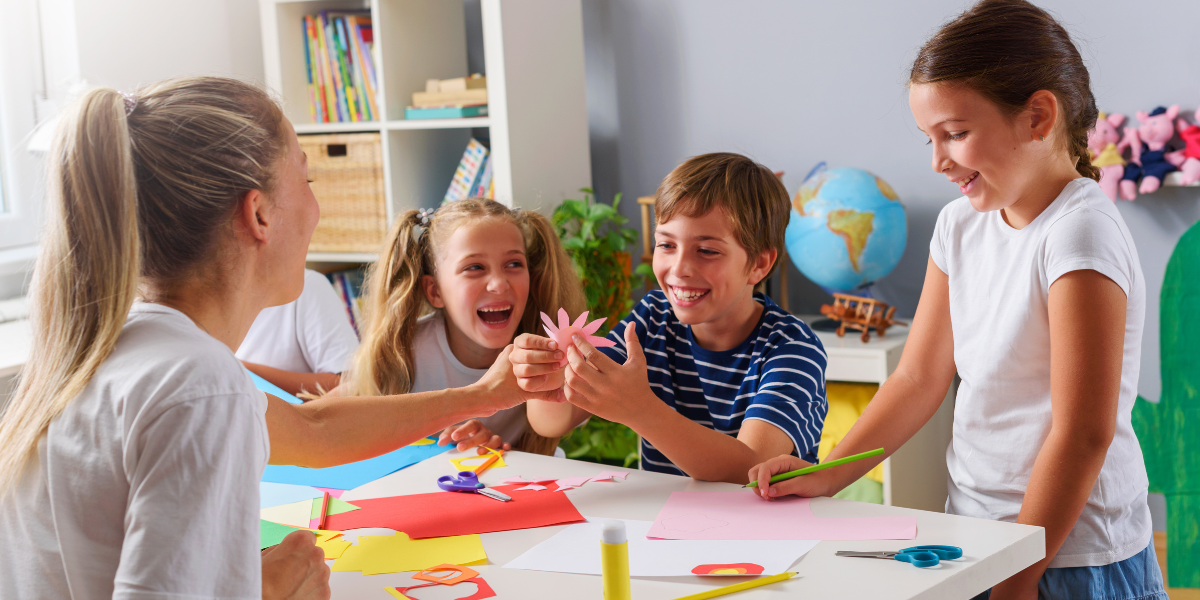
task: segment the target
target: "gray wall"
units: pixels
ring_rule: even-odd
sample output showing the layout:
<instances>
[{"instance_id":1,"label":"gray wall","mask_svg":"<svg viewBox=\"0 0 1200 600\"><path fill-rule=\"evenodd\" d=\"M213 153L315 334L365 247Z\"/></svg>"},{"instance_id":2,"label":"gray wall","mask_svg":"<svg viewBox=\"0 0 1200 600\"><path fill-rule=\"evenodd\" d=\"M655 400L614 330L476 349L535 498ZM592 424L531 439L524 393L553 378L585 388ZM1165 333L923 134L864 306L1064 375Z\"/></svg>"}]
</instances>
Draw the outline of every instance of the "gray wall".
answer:
<instances>
[{"instance_id":1,"label":"gray wall","mask_svg":"<svg viewBox=\"0 0 1200 600\"><path fill-rule=\"evenodd\" d=\"M818 162L864 168L884 178L897 190L908 210L910 243L898 268L876 285L876 293L907 317L914 312L923 280L931 234L939 209L958 196L957 188L932 171L925 137L916 129L907 105L906 74L917 49L933 31L971 4L961 0L824 2L785 0L583 0L594 187L603 199L620 190L632 198L622 212L639 220L632 197L652 194L661 178L686 157L712 151L739 151L785 173L784 183L793 195L805 174ZM1074 36L1090 69L1100 110L1127 114L1175 102L1192 111L1200 102L1200 37L1193 32L1200 19L1200 3L1193 0L1142 1L1136 14L1125 3L1078 0L1041 0L1040 5L1054 13ZM1180 234L1200 217L1200 188L1174 188L1119 206L1138 244L1150 298L1140 392L1156 401L1159 395L1157 302L1166 261ZM827 296L791 267L791 309L813 315Z\"/></svg>"}]
</instances>

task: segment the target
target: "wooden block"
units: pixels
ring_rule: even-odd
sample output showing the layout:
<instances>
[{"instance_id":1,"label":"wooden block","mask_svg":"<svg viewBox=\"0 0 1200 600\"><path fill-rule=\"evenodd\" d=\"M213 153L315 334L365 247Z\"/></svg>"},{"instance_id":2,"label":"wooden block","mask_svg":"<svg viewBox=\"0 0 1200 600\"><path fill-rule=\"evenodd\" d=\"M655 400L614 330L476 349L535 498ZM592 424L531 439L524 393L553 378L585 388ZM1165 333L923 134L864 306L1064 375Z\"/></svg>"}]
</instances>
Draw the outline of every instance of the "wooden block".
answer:
<instances>
[{"instance_id":1,"label":"wooden block","mask_svg":"<svg viewBox=\"0 0 1200 600\"><path fill-rule=\"evenodd\" d=\"M439 92L460 92L472 89L479 89L486 88L486 77L477 74L470 77L465 77L441 80L439 83Z\"/></svg>"},{"instance_id":2,"label":"wooden block","mask_svg":"<svg viewBox=\"0 0 1200 600\"><path fill-rule=\"evenodd\" d=\"M481 89L470 89L457 92L442 91L438 92L417 92L413 94L412 106L416 108L432 108L448 106L467 106L488 104L487 88Z\"/></svg>"},{"instance_id":3,"label":"wooden block","mask_svg":"<svg viewBox=\"0 0 1200 600\"><path fill-rule=\"evenodd\" d=\"M434 79L428 79L426 82L425 93L436 93L441 91L440 86L440 80Z\"/></svg>"}]
</instances>

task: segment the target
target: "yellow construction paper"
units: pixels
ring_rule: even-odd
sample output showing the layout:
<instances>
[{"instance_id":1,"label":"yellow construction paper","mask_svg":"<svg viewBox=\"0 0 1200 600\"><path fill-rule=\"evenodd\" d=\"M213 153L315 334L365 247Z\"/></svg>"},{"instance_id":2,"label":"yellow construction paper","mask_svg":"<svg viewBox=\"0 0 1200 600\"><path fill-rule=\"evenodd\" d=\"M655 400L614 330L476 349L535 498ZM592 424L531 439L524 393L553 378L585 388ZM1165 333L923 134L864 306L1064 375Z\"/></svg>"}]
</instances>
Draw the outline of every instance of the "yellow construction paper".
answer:
<instances>
[{"instance_id":1,"label":"yellow construction paper","mask_svg":"<svg viewBox=\"0 0 1200 600\"><path fill-rule=\"evenodd\" d=\"M392 587L385 587L384 589L392 596L398 600L411 600L411 598L399 592L396 588Z\"/></svg>"},{"instance_id":2,"label":"yellow construction paper","mask_svg":"<svg viewBox=\"0 0 1200 600\"><path fill-rule=\"evenodd\" d=\"M311 523L312 500L305 500L299 502L261 509L260 514L261 519L272 522L299 528L308 529Z\"/></svg>"},{"instance_id":3,"label":"yellow construction paper","mask_svg":"<svg viewBox=\"0 0 1200 600\"><path fill-rule=\"evenodd\" d=\"M412 446L419 446L432 444L436 443L432 439L428 438L423 438L409 445Z\"/></svg>"},{"instance_id":4,"label":"yellow construction paper","mask_svg":"<svg viewBox=\"0 0 1200 600\"><path fill-rule=\"evenodd\" d=\"M485 462L493 455L497 456L497 460L493 464L488 467L489 469L507 466L504 461L502 454L493 450L488 449L489 454L459 458L451 458L449 459L455 467L457 471L473 471ZM469 461L476 461L472 464L464 464Z\"/></svg>"},{"instance_id":5,"label":"yellow construction paper","mask_svg":"<svg viewBox=\"0 0 1200 600\"><path fill-rule=\"evenodd\" d=\"M358 544L346 549L332 567L333 571L360 571L365 575L418 571L446 563L468 565L486 562L487 556L478 534L414 540L402 532L391 536L360 536Z\"/></svg>"},{"instance_id":6,"label":"yellow construction paper","mask_svg":"<svg viewBox=\"0 0 1200 600\"><path fill-rule=\"evenodd\" d=\"M324 540L318 539L316 545L324 550L326 560L339 559L352 544L346 541L338 539L328 539Z\"/></svg>"}]
</instances>

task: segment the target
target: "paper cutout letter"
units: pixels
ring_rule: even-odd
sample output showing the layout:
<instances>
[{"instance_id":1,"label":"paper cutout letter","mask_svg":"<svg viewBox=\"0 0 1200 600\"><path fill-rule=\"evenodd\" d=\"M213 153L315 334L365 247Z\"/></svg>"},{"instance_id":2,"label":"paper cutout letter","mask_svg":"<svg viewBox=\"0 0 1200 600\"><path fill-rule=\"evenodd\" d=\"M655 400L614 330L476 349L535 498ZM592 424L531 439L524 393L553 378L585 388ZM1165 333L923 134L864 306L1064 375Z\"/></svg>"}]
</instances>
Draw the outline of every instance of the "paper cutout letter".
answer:
<instances>
[{"instance_id":1,"label":"paper cutout letter","mask_svg":"<svg viewBox=\"0 0 1200 600\"><path fill-rule=\"evenodd\" d=\"M412 576L412 579L427 581L444 585L451 586L471 578L476 577L480 574L471 568L452 564L442 564L427 568ZM433 573L450 572L445 575L438 576Z\"/></svg>"},{"instance_id":2,"label":"paper cutout letter","mask_svg":"<svg viewBox=\"0 0 1200 600\"><path fill-rule=\"evenodd\" d=\"M558 313L559 320L557 328L546 313L540 313L549 337L556 341L559 347L564 353L564 357L558 365L566 365L565 351L567 347L573 344L572 338L576 333L585 338L587 342L598 348L616 346L614 341L592 335L602 326L606 319L602 318L589 323L585 324L588 315L588 311L583 312L573 323L570 322L568 313L561 307Z\"/></svg>"}]
</instances>

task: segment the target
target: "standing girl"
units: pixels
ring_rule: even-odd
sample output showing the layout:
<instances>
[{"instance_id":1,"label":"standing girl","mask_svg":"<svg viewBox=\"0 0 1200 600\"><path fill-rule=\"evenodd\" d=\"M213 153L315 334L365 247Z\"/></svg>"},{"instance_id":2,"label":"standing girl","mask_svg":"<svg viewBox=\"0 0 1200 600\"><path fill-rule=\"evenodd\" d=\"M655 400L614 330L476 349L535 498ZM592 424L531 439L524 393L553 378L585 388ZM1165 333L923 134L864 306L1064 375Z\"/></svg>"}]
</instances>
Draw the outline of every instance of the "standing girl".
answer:
<instances>
[{"instance_id":1,"label":"standing girl","mask_svg":"<svg viewBox=\"0 0 1200 600\"><path fill-rule=\"evenodd\" d=\"M384 252L368 273L366 313L361 345L352 362L347 384L340 386L338 395L375 395L430 391L469 385L477 381L517 334L541 332L540 313L554 314L562 307L574 317L586 309L582 286L549 220L537 212L512 209L492 200L468 199L450 203L438 210L413 210L401 216L389 234ZM480 446L495 448L516 445L526 436L522 449L544 453L554 448L527 428L526 408L523 404L482 419L474 419L445 430L438 443L456 442L459 450Z\"/></svg>"},{"instance_id":2,"label":"standing girl","mask_svg":"<svg viewBox=\"0 0 1200 600\"><path fill-rule=\"evenodd\" d=\"M1087 70L1067 32L1044 11L1023 0L984 0L946 25L921 48L910 75L910 105L918 126L930 139L933 171L945 176L964 196L943 208L935 228L923 291L901 363L830 459L884 446L891 455L936 412L957 370L962 380L956 400L952 443L946 453L950 475L947 513L1044 526L1046 558L991 589L992 598L1166 598L1153 548L1144 462L1129 419L1136 394L1146 294L1137 253L1122 217L1097 184L1098 171L1090 162L1085 138L1098 117ZM766 486L770 476L801 464L797 458L777 457L750 470L764 498L786 494L829 495L853 482L882 458Z\"/></svg>"},{"instance_id":3,"label":"standing girl","mask_svg":"<svg viewBox=\"0 0 1200 600\"><path fill-rule=\"evenodd\" d=\"M480 383L464 389L389 398L319 399L297 407L259 392L233 353L261 309L294 301L302 289L305 253L320 213L307 181L307 163L292 127L266 92L240 82L217 77L169 80L126 95L107 88L90 91L63 115L48 162L47 220L33 281L33 348L17 390L0 423L0 537L23 549L0 561L0 598L46 599L259 598L329 598L329 570L311 532L297 531L260 555L259 484L266 463L322 467L377 456L470 417L487 415L523 402L504 351Z\"/></svg>"}]
</instances>

